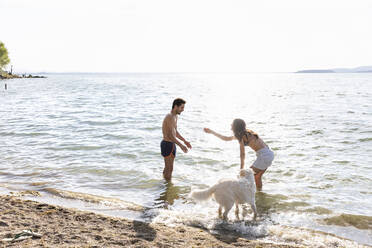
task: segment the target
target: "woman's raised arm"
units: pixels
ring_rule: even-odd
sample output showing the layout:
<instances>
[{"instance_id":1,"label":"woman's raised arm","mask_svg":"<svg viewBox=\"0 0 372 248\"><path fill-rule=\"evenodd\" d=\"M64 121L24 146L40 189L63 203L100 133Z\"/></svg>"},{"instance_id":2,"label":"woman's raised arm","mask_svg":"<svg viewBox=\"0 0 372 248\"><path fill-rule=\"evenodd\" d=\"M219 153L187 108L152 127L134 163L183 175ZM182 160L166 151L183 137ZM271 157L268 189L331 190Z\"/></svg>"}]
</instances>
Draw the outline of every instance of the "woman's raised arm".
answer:
<instances>
[{"instance_id":1,"label":"woman's raised arm","mask_svg":"<svg viewBox=\"0 0 372 248\"><path fill-rule=\"evenodd\" d=\"M218 133L208 128L204 128L204 131L207 133L213 134L215 136L225 141L230 141L235 139L235 136L225 136Z\"/></svg>"}]
</instances>

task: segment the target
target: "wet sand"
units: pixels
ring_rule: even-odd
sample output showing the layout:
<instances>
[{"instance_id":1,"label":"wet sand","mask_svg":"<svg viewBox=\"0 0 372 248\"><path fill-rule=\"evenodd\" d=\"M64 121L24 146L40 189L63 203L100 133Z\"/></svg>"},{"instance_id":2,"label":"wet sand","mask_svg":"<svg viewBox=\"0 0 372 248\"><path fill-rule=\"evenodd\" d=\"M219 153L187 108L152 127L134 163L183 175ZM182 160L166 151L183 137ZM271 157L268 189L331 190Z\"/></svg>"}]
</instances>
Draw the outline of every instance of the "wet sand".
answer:
<instances>
[{"instance_id":1,"label":"wet sand","mask_svg":"<svg viewBox=\"0 0 372 248\"><path fill-rule=\"evenodd\" d=\"M296 246L273 244L255 240L249 240L236 234L226 234L222 235L209 233L207 230L188 226L170 227L160 224L150 224L142 222L129 220L122 218L116 218L94 213L61 207L28 200L24 200L16 196L4 195L0 195L0 247L263 247L304 247L302 246ZM4 241L4 239L13 239L16 234L22 232L22 230L30 230L41 235L41 237L33 237L17 241Z\"/></svg>"}]
</instances>

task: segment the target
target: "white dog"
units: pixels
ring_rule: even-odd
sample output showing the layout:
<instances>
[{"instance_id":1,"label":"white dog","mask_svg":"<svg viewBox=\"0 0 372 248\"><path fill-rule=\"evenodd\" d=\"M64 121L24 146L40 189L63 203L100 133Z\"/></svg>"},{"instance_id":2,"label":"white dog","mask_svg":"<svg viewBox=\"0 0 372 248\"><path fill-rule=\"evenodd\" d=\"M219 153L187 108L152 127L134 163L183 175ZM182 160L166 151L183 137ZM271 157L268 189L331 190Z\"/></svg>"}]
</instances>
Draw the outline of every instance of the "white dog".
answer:
<instances>
[{"instance_id":1,"label":"white dog","mask_svg":"<svg viewBox=\"0 0 372 248\"><path fill-rule=\"evenodd\" d=\"M235 203L236 205L236 211L235 209L236 218L239 219L239 209L238 205L246 203L250 204L254 213L254 220L257 216L257 212L255 203L255 199L256 187L253 172L250 170L240 170L240 174L238 175L238 179L223 179L213 186L206 190L200 191L193 191L190 196L196 200L207 200L213 195L215 199L219 205L218 214L219 217L222 218L222 208L224 208L223 219L226 220L229 212Z\"/></svg>"}]
</instances>

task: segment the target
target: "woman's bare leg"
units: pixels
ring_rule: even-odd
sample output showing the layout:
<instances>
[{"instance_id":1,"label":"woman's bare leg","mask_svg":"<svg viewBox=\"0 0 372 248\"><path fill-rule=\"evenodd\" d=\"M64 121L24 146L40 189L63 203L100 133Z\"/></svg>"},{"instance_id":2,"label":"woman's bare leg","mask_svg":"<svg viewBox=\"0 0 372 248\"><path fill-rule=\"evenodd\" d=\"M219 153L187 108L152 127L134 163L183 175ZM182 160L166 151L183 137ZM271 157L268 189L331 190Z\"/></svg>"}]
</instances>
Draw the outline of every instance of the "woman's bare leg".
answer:
<instances>
[{"instance_id":1,"label":"woman's bare leg","mask_svg":"<svg viewBox=\"0 0 372 248\"><path fill-rule=\"evenodd\" d=\"M265 173L266 169L265 170L261 170L256 168L252 166L250 167L254 172L254 176L257 190L260 191L262 190L262 175Z\"/></svg>"}]
</instances>

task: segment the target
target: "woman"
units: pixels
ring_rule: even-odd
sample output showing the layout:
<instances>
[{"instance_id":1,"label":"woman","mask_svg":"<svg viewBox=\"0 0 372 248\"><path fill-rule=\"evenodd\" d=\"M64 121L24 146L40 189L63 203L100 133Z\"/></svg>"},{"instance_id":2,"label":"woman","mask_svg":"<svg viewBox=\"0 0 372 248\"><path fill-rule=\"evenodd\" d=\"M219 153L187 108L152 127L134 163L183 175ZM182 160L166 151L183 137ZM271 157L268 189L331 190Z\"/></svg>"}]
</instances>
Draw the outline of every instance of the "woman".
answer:
<instances>
[{"instance_id":1,"label":"woman","mask_svg":"<svg viewBox=\"0 0 372 248\"><path fill-rule=\"evenodd\" d=\"M230 127L235 136L224 136L208 128L204 128L205 133L210 133L223 140L228 141L232 140L237 139L240 145L240 158L241 162L240 167L242 169L244 168L245 154L245 146L248 146L253 149L256 153L257 158L256 159L251 167L255 174L255 180L257 189L260 190L262 189L262 181L261 177L269 166L271 165L274 158L274 153L270 149L258 135L252 131L247 129L244 120L240 119L235 119Z\"/></svg>"}]
</instances>

